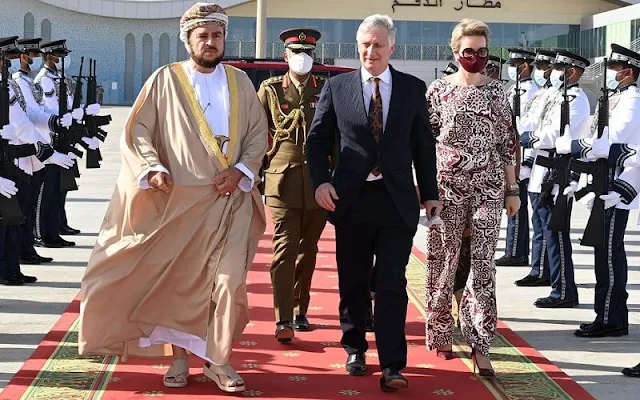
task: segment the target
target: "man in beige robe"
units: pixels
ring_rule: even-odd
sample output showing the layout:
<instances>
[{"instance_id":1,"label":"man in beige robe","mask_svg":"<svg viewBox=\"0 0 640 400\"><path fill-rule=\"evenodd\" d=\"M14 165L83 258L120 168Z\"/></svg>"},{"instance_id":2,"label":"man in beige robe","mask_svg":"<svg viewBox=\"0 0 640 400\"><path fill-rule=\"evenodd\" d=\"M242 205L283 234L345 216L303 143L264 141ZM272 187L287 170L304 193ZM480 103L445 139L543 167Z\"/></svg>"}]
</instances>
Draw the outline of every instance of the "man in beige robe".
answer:
<instances>
[{"instance_id":1,"label":"man in beige robe","mask_svg":"<svg viewBox=\"0 0 640 400\"><path fill-rule=\"evenodd\" d=\"M267 120L251 81L242 71L219 63L223 56L228 19L222 8L214 4L198 3L187 11L180 21L181 37L191 54L190 60L161 67L151 76L142 89L127 120L121 143L122 167L114 193L82 283L81 324L79 338L79 354L103 354L157 356L173 354L174 360L163 381L166 387L185 387L188 376L187 351L205 360L204 373L224 391L237 392L246 389L243 380L229 364L233 341L239 337L248 322L246 276L265 226L264 207L257 188L259 170L267 148Z\"/></svg>"}]
</instances>

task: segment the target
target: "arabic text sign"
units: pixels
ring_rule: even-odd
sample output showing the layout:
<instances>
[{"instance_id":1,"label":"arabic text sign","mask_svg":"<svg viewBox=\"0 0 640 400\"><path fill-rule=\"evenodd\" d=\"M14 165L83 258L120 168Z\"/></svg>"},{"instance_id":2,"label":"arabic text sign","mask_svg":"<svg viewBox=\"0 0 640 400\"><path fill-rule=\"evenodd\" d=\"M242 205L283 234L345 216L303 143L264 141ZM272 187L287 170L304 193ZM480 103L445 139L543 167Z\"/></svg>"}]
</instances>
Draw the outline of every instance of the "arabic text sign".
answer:
<instances>
[{"instance_id":1,"label":"arabic text sign","mask_svg":"<svg viewBox=\"0 0 640 400\"><path fill-rule=\"evenodd\" d=\"M459 5L454 5L453 9L460 12L464 7L471 8L483 8L488 9L497 8L501 8L502 5L500 1L484 0L459 0ZM394 13L396 7L442 7L443 0L394 0L391 8ZM452 4L456 4L458 0L446 0L451 2Z\"/></svg>"}]
</instances>

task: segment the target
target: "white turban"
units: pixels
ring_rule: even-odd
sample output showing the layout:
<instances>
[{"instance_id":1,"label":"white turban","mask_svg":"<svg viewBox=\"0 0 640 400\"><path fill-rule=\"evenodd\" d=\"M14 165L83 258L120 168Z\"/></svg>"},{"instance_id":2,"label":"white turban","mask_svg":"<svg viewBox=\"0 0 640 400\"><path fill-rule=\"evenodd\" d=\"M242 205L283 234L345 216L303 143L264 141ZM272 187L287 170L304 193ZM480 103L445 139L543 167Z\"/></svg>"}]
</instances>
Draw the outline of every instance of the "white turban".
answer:
<instances>
[{"instance_id":1,"label":"white turban","mask_svg":"<svg viewBox=\"0 0 640 400\"><path fill-rule=\"evenodd\" d=\"M223 27L224 33L226 37L229 20L223 8L217 4L213 3L197 3L187 10L180 20L180 39L188 49L188 34L191 30L203 25L210 24L217 24Z\"/></svg>"}]
</instances>

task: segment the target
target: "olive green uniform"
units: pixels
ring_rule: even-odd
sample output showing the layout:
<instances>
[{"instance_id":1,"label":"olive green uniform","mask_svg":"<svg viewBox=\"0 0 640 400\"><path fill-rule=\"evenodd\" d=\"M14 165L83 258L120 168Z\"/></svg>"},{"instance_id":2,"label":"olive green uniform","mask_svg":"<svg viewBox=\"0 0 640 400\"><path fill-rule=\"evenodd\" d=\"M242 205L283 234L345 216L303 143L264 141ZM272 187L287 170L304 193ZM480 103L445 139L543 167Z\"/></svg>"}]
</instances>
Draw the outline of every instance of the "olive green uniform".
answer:
<instances>
[{"instance_id":1,"label":"olive green uniform","mask_svg":"<svg viewBox=\"0 0 640 400\"><path fill-rule=\"evenodd\" d=\"M318 250L318 242L326 222L326 212L318 206L306 159L305 150L306 137L313 119L324 78L310 75L306 82L298 84L288 74L264 80L257 94L267 114L270 125L270 145L267 155L268 160L265 170L265 190L266 204L270 209L275 231L273 239L274 253L270 272L272 281L276 322L287 321L293 322L295 307L295 315L305 316L309 305L311 283Z\"/></svg>"}]
</instances>

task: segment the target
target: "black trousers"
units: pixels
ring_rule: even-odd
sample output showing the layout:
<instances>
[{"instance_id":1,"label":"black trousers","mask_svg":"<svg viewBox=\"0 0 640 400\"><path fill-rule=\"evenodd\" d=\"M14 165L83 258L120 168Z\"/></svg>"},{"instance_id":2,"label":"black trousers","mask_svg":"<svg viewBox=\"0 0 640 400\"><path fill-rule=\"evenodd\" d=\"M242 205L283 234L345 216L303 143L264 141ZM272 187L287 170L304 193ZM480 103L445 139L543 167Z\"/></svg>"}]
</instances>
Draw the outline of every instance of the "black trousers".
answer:
<instances>
[{"instance_id":1,"label":"black trousers","mask_svg":"<svg viewBox=\"0 0 640 400\"><path fill-rule=\"evenodd\" d=\"M374 310L376 341L381 368L388 368L404 369L407 361L407 347L405 333L405 327L408 298L406 291L405 269L409 259L416 227L408 227L403 220L385 186L383 181L366 182L353 205L340 219L334 222L336 234L336 256L338 269L340 302L339 307L340 321L343 333L341 343L348 354L363 353L368 350L365 328L371 277L374 257L376 274L375 285L376 300Z\"/></svg>"},{"instance_id":2,"label":"black trousers","mask_svg":"<svg viewBox=\"0 0 640 400\"><path fill-rule=\"evenodd\" d=\"M69 191L64 191L59 195L61 195L60 206L60 227L67 227L68 225L67 217L66 212L65 205L66 207L66 200L68 192Z\"/></svg>"},{"instance_id":3,"label":"black trousers","mask_svg":"<svg viewBox=\"0 0 640 400\"><path fill-rule=\"evenodd\" d=\"M21 271L19 261L18 249L20 230L20 226L12 226L6 227L0 225L0 277L7 278L20 274Z\"/></svg>"},{"instance_id":4,"label":"black trousers","mask_svg":"<svg viewBox=\"0 0 640 400\"><path fill-rule=\"evenodd\" d=\"M20 226L19 255L22 257L32 256L36 254L34 247L34 232L36 221L36 211L38 206L38 202L41 201L40 195L40 191L45 175L45 171L41 170L34 173L28 183L21 181L19 185L18 198L25 220L24 224Z\"/></svg>"},{"instance_id":5,"label":"black trousers","mask_svg":"<svg viewBox=\"0 0 640 400\"><path fill-rule=\"evenodd\" d=\"M52 241L59 238L60 222L61 193L60 184L60 175L61 167L54 165L46 165L44 171L44 180L40 188L39 199L37 206L36 225L35 233L37 238L47 241Z\"/></svg>"},{"instance_id":6,"label":"black trousers","mask_svg":"<svg viewBox=\"0 0 640 400\"><path fill-rule=\"evenodd\" d=\"M624 243L624 236L630 211L620 209L610 210L605 213L606 229L606 245L605 249L595 248L595 271L596 279L594 309L596 313L595 322L624 327L628 326L628 313L627 302L628 294L626 290L628 267Z\"/></svg>"}]
</instances>

